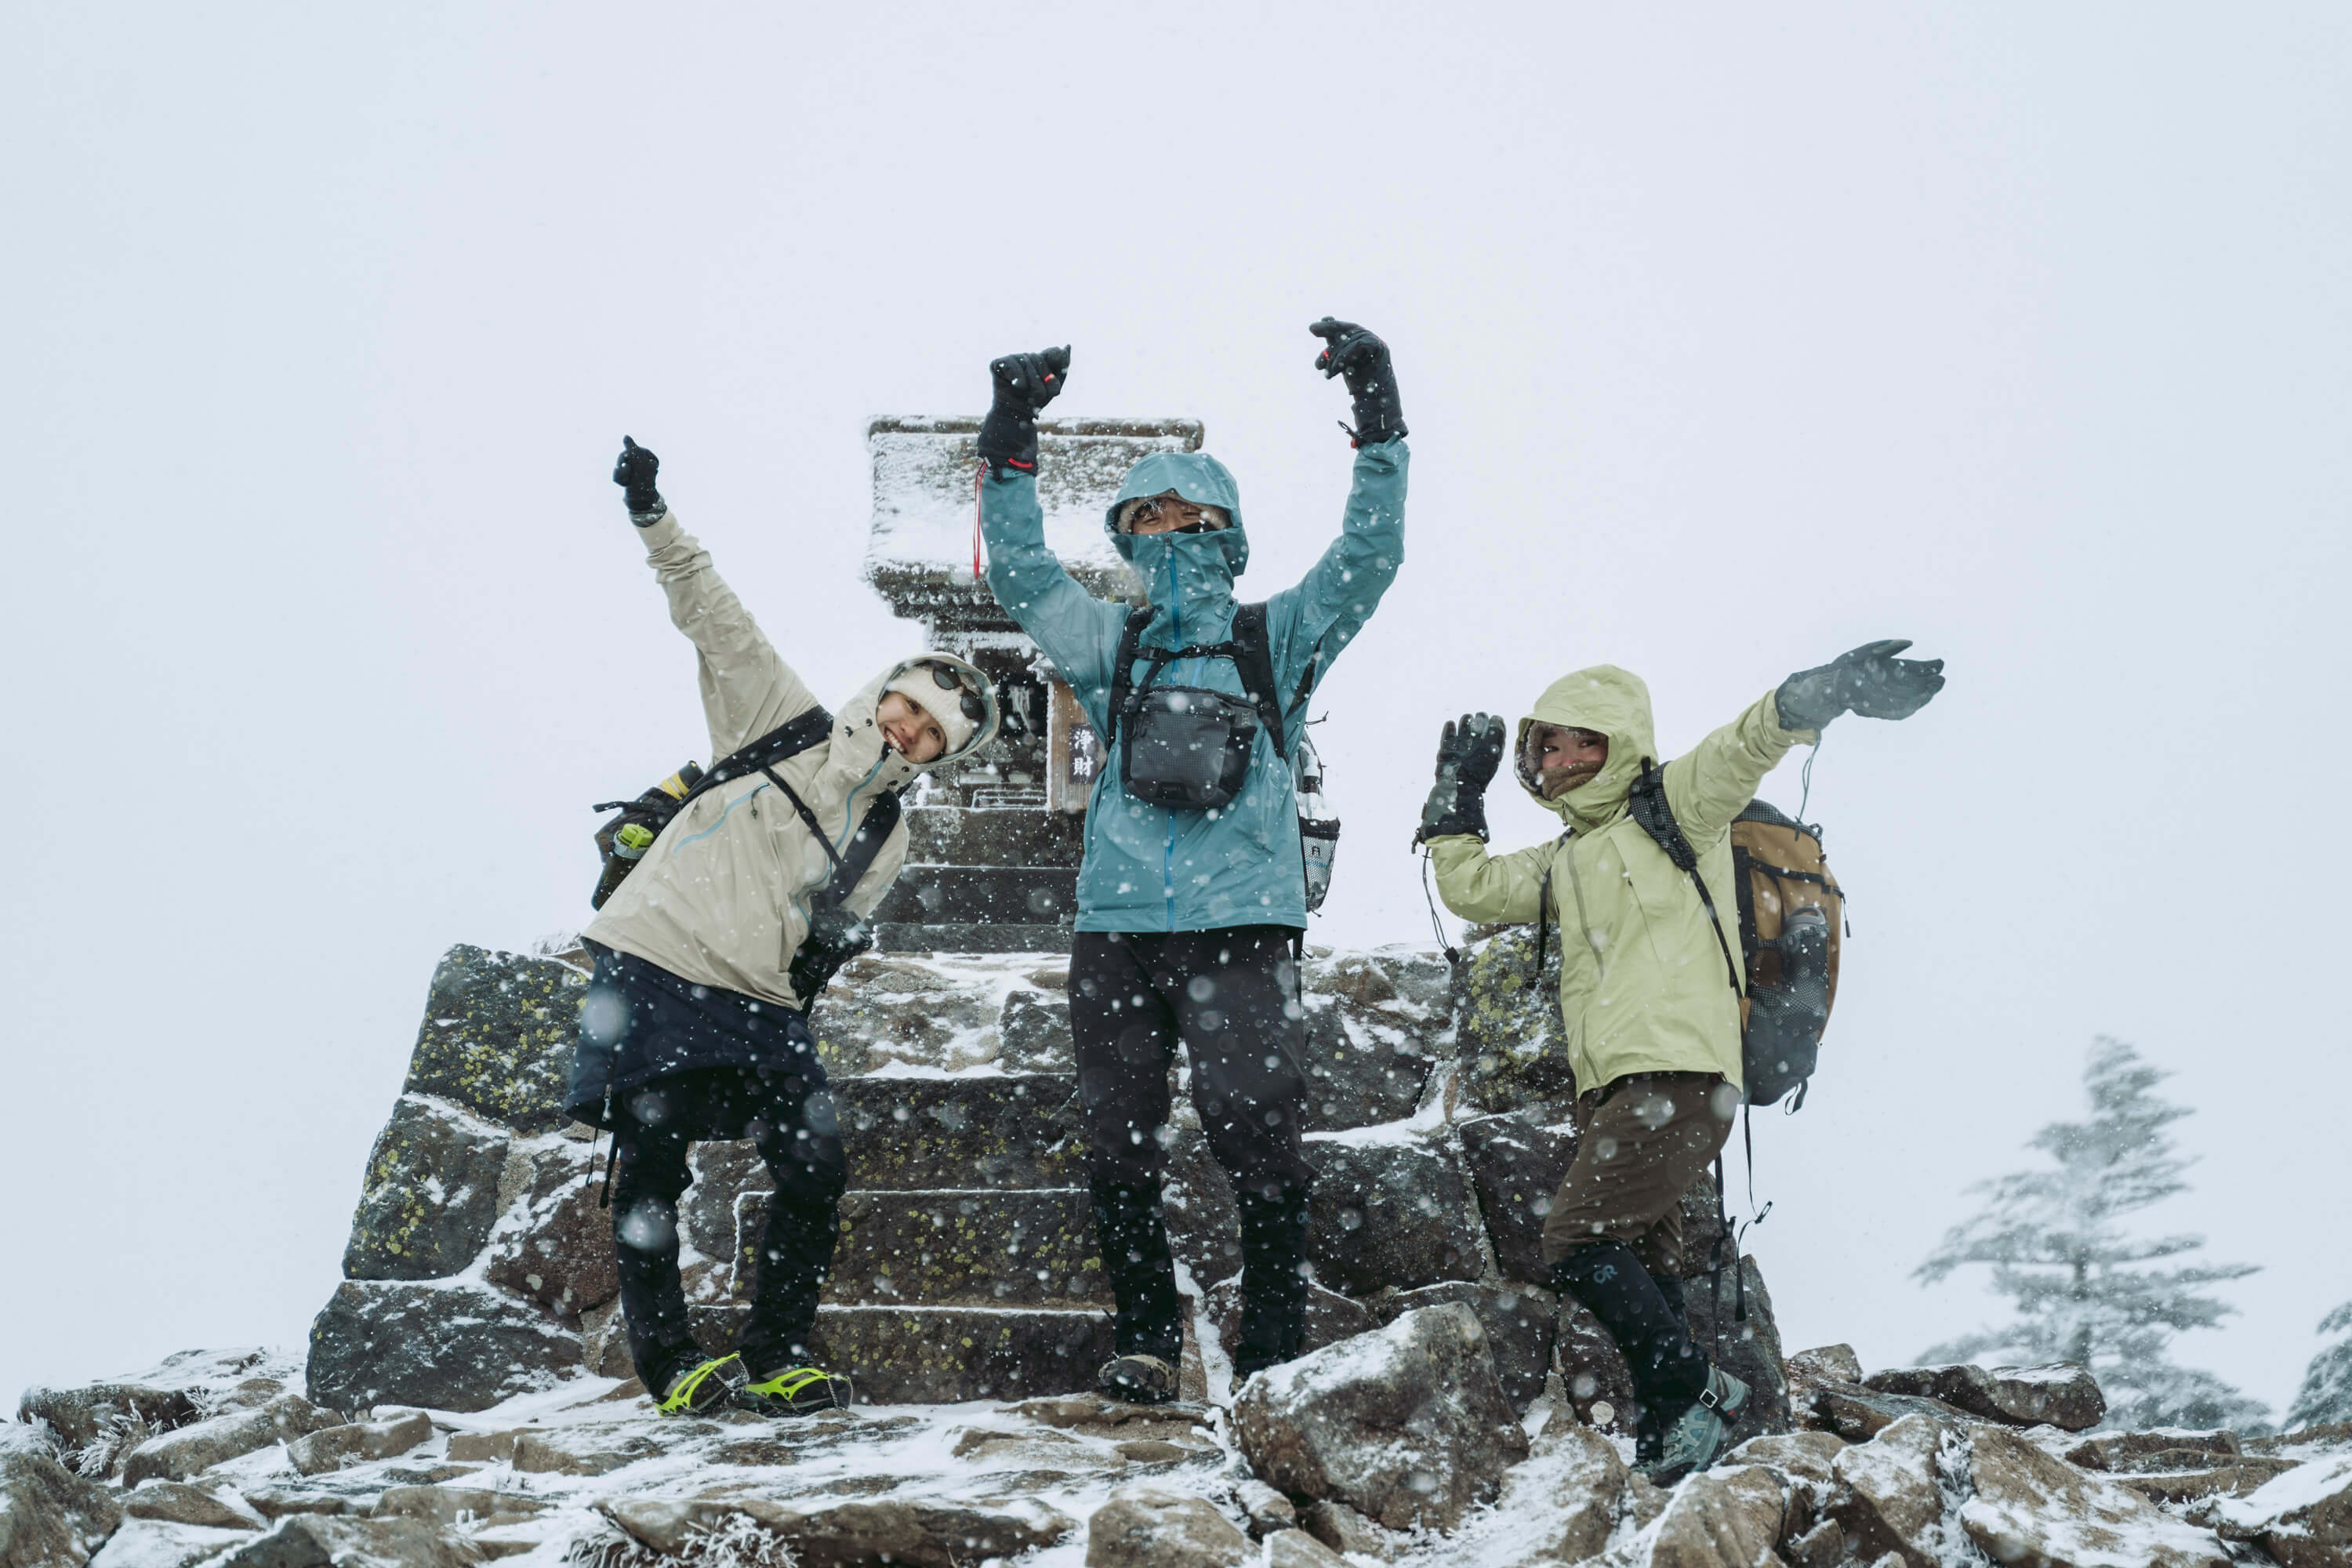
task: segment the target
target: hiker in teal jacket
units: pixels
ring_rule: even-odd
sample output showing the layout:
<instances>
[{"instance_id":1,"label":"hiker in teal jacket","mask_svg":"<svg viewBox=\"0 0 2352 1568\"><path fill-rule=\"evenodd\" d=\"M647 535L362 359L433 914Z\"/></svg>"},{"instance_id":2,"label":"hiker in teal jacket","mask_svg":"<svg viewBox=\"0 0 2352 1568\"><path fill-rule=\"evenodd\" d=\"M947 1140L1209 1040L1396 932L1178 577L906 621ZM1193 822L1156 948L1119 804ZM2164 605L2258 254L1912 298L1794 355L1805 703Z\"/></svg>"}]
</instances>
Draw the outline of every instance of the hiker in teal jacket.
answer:
<instances>
[{"instance_id":1,"label":"hiker in teal jacket","mask_svg":"<svg viewBox=\"0 0 2352 1568\"><path fill-rule=\"evenodd\" d=\"M1072 1026L1087 1125L1096 1235L1117 1300L1117 1358L1102 1370L1104 1391L1149 1402L1172 1397L1179 1342L1178 1292L1159 1205L1170 1058L1181 1038L1192 1063L1192 1089L1212 1150L1233 1178L1241 1216L1244 1310L1234 1359L1236 1380L1299 1353L1304 1335L1306 1200L1310 1173L1299 1149L1305 1025L1292 950L1308 912L1291 766L1261 729L1232 799L1213 808L1149 804L1129 793L1120 763L1133 724L1114 724L1112 689L1129 607L1089 595L1045 546L1036 481L1036 414L1063 386L1066 349L995 361L995 400L981 435L980 513L993 594L1055 666L1108 748L1088 806L1070 976ZM1285 735L1297 736L1313 688L1370 617L1401 565L1408 455L1388 348L1369 331L1328 319L1310 329L1328 342L1316 367L1347 379L1356 415L1354 475L1340 534L1302 580L1265 601L1266 638ZM1224 653L1166 659L1169 651L1230 642L1249 546L1233 475L1206 453L1158 453L1134 465L1105 517L1106 532L1142 581L1151 607L1129 681L1248 696L1238 663Z\"/></svg>"}]
</instances>

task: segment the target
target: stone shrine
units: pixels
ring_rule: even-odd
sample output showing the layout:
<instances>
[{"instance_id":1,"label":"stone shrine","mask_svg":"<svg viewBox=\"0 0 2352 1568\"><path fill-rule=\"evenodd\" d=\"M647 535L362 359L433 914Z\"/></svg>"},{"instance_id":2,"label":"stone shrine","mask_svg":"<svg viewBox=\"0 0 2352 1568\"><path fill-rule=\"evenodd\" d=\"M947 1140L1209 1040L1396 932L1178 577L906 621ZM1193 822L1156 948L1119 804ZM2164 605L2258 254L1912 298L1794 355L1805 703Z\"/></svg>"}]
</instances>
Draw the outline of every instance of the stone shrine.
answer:
<instances>
[{"instance_id":1,"label":"stone shrine","mask_svg":"<svg viewBox=\"0 0 2352 1568\"><path fill-rule=\"evenodd\" d=\"M1068 947L1087 796L1100 751L1067 688L975 573L979 418L880 417L867 426L875 500L865 576L901 617L924 624L928 646L971 660L993 679L1004 721L999 742L944 779L930 779L908 804L909 860L876 916L882 952L1063 952ZM1041 420L1039 489L1047 542L1083 587L1100 597L1141 603L1140 586L1106 538L1102 517L1129 467L1151 452L1200 450L1203 426L1193 420Z\"/></svg>"}]
</instances>

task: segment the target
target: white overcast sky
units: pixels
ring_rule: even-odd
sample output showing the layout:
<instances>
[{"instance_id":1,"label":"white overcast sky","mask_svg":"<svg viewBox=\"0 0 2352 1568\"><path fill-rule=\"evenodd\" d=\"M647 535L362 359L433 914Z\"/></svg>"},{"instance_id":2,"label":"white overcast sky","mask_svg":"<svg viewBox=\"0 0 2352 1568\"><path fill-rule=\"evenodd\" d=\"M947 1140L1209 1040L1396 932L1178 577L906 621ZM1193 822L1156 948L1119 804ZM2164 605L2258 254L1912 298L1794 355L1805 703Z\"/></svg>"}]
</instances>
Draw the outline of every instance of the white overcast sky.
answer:
<instances>
[{"instance_id":1,"label":"white overcast sky","mask_svg":"<svg viewBox=\"0 0 2352 1568\"><path fill-rule=\"evenodd\" d=\"M915 641L860 582L868 415L978 412L993 353L1072 342L1067 414L1198 416L1243 488L1257 597L1295 579L1336 529L1349 458L1306 323L1329 311L1391 341L1415 455L1403 576L1325 688L1323 748L1347 833L1323 942L1426 938L1409 836L1441 719L1474 706L1520 713L1553 677L1606 660L1648 678L1665 748L1685 747L1791 669L1895 634L1949 661L1949 689L1909 724L1838 723L1816 767L1811 807L1853 900L1844 983L1811 1106L1759 1128L1760 1255L1790 1348L1845 1339L1884 1366L1985 1317L1973 1283L1921 1291L1908 1273L2041 1122L2074 1113L2091 1037L2114 1032L2172 1071L2197 1190L2148 1219L2265 1271L2226 1290L2244 1314L2178 1351L2282 1406L2351 1278L2343 925L2347 530L2352 494L2352 14L2336 5L1350 6L775 7L160 5L20 7L1 72L0 479L20 542L5 612L8 1133L0 1142L0 1388L126 1371L184 1345L301 1341L331 1289L365 1154L397 1091L435 960L454 942L510 947L581 922L594 869L589 811L704 747L691 671L606 476L625 430L662 454L665 490L820 693L844 694ZM1498 843L1532 842L1554 825L1525 799L1497 799Z\"/></svg>"}]
</instances>

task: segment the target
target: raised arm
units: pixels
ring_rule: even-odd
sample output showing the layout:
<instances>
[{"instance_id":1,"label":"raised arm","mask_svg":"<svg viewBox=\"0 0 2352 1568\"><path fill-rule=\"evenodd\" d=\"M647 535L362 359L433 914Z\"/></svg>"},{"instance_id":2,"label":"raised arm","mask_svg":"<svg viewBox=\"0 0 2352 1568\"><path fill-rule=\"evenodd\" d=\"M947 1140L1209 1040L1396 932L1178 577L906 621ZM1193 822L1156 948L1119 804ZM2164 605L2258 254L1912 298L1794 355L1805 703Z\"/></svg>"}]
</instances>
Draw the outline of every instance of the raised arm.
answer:
<instances>
[{"instance_id":1,"label":"raised arm","mask_svg":"<svg viewBox=\"0 0 2352 1568\"><path fill-rule=\"evenodd\" d=\"M1106 689L1125 609L1092 596L1070 574L1045 542L1042 510L1034 476L1016 471L993 470L981 480L981 526L988 552L988 584L999 602L1045 653L1081 698Z\"/></svg>"},{"instance_id":2,"label":"raised arm","mask_svg":"<svg viewBox=\"0 0 2352 1568\"><path fill-rule=\"evenodd\" d=\"M624 486L631 515L668 603L672 621L693 642L698 653L698 676L715 761L816 706L815 697L776 652L731 589L715 571L710 555L679 523L654 486L658 459L626 437L614 479Z\"/></svg>"},{"instance_id":3,"label":"raised arm","mask_svg":"<svg viewBox=\"0 0 2352 1568\"><path fill-rule=\"evenodd\" d=\"M1795 746L1816 741L1817 731L1783 729L1775 712L1772 694L1769 692L1730 722L1709 734L1687 753L1670 762L1665 768L1666 796L1677 823L1695 849L1703 849L1719 837L1752 799L1764 776Z\"/></svg>"},{"instance_id":4,"label":"raised arm","mask_svg":"<svg viewBox=\"0 0 2352 1568\"><path fill-rule=\"evenodd\" d=\"M1926 705L1944 685L1943 660L1909 660L1895 657L1911 646L1907 639L1885 639L1853 649L1828 664L1791 675L1728 725L1712 733L1689 753L1669 763L1664 773L1668 802L1694 847L1702 847L1724 830L1752 798L1764 775L1796 744L1818 742L1822 728L1846 712L1885 721L1906 719Z\"/></svg>"},{"instance_id":5,"label":"raised arm","mask_svg":"<svg viewBox=\"0 0 2352 1568\"><path fill-rule=\"evenodd\" d=\"M980 484L980 520L988 552L988 583L996 598L1054 664L1101 726L1100 694L1108 686L1124 609L1088 595L1045 545L1035 478L1038 451L1036 416L1065 385L1071 353L1067 347L1004 356L992 363L992 401L978 437L979 455L989 467Z\"/></svg>"},{"instance_id":6,"label":"raised arm","mask_svg":"<svg viewBox=\"0 0 2352 1568\"><path fill-rule=\"evenodd\" d=\"M1317 679L1361 628L1398 574L1403 552L1403 514L1410 457L1389 348L1377 336L1355 324L1327 318L1308 329L1327 343L1314 363L1328 376L1345 375L1356 422L1349 433L1358 451L1340 535L1297 585L1269 599L1268 619L1278 685L1286 700L1311 657L1318 658Z\"/></svg>"},{"instance_id":7,"label":"raised arm","mask_svg":"<svg viewBox=\"0 0 2352 1568\"><path fill-rule=\"evenodd\" d=\"M1415 841L1428 845L1442 900L1460 918L1487 922L1528 922L1538 919L1543 866L1549 847L1538 847L1498 858L1487 855L1484 795L1498 767L1506 740L1506 726L1501 719L1479 712L1443 725L1436 763L1435 783L1425 802Z\"/></svg>"}]
</instances>

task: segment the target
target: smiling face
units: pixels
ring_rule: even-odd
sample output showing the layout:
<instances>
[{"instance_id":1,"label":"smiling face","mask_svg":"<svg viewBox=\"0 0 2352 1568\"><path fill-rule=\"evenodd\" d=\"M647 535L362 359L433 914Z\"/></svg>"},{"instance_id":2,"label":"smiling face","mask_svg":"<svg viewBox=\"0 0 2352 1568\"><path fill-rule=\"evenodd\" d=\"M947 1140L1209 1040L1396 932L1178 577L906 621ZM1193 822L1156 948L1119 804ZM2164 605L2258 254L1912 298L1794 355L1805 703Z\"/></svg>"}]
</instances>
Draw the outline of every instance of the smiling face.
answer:
<instances>
[{"instance_id":1,"label":"smiling face","mask_svg":"<svg viewBox=\"0 0 2352 1568\"><path fill-rule=\"evenodd\" d=\"M1127 503L1121 510L1120 522L1126 532L1138 535L1150 535L1199 527L1207 518L1208 508L1181 498L1171 490L1159 496L1137 499Z\"/></svg>"},{"instance_id":2,"label":"smiling face","mask_svg":"<svg viewBox=\"0 0 2352 1568\"><path fill-rule=\"evenodd\" d=\"M885 693L877 709L877 724L883 731L887 743L911 763L923 763L937 759L945 749L945 736L938 721L899 692L893 691Z\"/></svg>"},{"instance_id":3,"label":"smiling face","mask_svg":"<svg viewBox=\"0 0 2352 1568\"><path fill-rule=\"evenodd\" d=\"M1537 722L1529 727L1527 742L1528 758L1538 778L1543 799L1555 800L1587 783L1600 772L1609 757L1609 738L1593 731Z\"/></svg>"}]
</instances>

